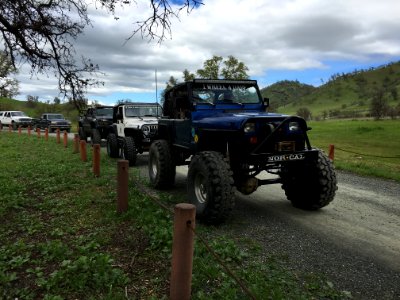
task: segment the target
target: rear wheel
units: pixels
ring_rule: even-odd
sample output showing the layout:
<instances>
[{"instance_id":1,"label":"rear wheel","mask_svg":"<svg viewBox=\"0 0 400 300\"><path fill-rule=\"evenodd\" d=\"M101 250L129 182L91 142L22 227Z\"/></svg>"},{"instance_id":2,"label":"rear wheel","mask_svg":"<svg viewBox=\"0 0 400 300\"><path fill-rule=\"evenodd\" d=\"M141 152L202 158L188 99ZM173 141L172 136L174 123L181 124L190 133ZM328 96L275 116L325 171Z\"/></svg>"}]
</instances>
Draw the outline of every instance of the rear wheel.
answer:
<instances>
[{"instance_id":1,"label":"rear wheel","mask_svg":"<svg viewBox=\"0 0 400 300\"><path fill-rule=\"evenodd\" d=\"M92 129L91 142L92 145L97 144L101 145L101 135L98 129Z\"/></svg>"},{"instance_id":2,"label":"rear wheel","mask_svg":"<svg viewBox=\"0 0 400 300\"><path fill-rule=\"evenodd\" d=\"M337 188L337 180L333 164L327 156L321 151L319 151L317 161L299 166L288 168L285 172L281 174L282 182L282 187L285 191L287 199L291 201L293 206L307 210L317 210L329 204L334 199Z\"/></svg>"},{"instance_id":3,"label":"rear wheel","mask_svg":"<svg viewBox=\"0 0 400 300\"><path fill-rule=\"evenodd\" d=\"M122 158L128 160L129 162L129 166L134 166L136 163L137 156L137 152L134 139L132 138L134 137L126 137L124 143L124 145L122 151Z\"/></svg>"},{"instance_id":4,"label":"rear wheel","mask_svg":"<svg viewBox=\"0 0 400 300\"><path fill-rule=\"evenodd\" d=\"M118 142L117 137L114 133L110 133L107 138L107 152L110 158L118 158L119 156Z\"/></svg>"},{"instance_id":5,"label":"rear wheel","mask_svg":"<svg viewBox=\"0 0 400 300\"><path fill-rule=\"evenodd\" d=\"M149 152L149 173L150 183L156 188L163 189L172 187L174 185L176 172L176 167L173 158L171 148L166 140L155 140L151 145Z\"/></svg>"},{"instance_id":6,"label":"rear wheel","mask_svg":"<svg viewBox=\"0 0 400 300\"><path fill-rule=\"evenodd\" d=\"M198 217L203 219L207 222L212 223L219 223L225 220L230 215L235 203L232 172L228 164L220 153L212 151L204 151L194 156L191 161L189 168L187 184L188 188L188 194L190 202L196 206L196 212Z\"/></svg>"}]
</instances>

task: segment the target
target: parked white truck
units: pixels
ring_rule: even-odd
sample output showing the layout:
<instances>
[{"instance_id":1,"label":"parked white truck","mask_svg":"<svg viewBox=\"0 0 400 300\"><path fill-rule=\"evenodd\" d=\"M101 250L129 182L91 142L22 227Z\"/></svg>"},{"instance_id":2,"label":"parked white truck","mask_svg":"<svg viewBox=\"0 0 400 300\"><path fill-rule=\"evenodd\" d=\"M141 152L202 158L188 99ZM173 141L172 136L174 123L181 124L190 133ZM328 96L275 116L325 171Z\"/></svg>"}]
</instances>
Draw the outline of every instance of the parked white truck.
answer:
<instances>
[{"instance_id":1,"label":"parked white truck","mask_svg":"<svg viewBox=\"0 0 400 300\"><path fill-rule=\"evenodd\" d=\"M19 126L24 127L32 126L33 119L25 114L24 112L20 111L1 111L0 114L0 127L3 126L7 126L11 125L13 129L13 130L17 130Z\"/></svg>"}]
</instances>

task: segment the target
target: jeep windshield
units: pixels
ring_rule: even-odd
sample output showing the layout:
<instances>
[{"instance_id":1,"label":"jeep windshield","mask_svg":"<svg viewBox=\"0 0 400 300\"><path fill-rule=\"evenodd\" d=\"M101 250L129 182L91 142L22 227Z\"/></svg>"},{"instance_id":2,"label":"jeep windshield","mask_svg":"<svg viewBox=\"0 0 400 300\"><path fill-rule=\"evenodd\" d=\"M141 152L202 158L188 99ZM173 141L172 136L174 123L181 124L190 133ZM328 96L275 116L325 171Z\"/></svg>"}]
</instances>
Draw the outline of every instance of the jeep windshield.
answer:
<instances>
[{"instance_id":1,"label":"jeep windshield","mask_svg":"<svg viewBox=\"0 0 400 300\"><path fill-rule=\"evenodd\" d=\"M112 118L113 113L113 109L112 107L106 108L97 108L96 111L97 116L102 117L107 117Z\"/></svg>"},{"instance_id":2,"label":"jeep windshield","mask_svg":"<svg viewBox=\"0 0 400 300\"><path fill-rule=\"evenodd\" d=\"M194 102L200 104L227 104L231 103L244 104L256 104L262 102L256 85L256 81L223 81L201 80L197 80L193 82L192 97Z\"/></svg>"},{"instance_id":3,"label":"jeep windshield","mask_svg":"<svg viewBox=\"0 0 400 300\"><path fill-rule=\"evenodd\" d=\"M159 107L155 106L149 106L151 105L147 106L125 106L125 116L128 117L155 117L159 116Z\"/></svg>"}]
</instances>

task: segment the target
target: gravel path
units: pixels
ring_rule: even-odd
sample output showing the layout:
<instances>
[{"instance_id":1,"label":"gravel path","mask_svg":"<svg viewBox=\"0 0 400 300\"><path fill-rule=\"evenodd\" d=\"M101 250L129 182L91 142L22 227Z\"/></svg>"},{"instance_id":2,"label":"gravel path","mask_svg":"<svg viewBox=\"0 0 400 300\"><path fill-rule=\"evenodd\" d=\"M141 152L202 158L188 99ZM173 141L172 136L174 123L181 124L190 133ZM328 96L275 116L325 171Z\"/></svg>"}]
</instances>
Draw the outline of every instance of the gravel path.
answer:
<instances>
[{"instance_id":1,"label":"gravel path","mask_svg":"<svg viewBox=\"0 0 400 300\"><path fill-rule=\"evenodd\" d=\"M265 255L276 254L286 256L289 268L325 275L338 289L349 291L355 299L400 299L400 184L388 181L365 178L344 173L338 172L339 189L335 200L328 207L316 212L306 212L293 208L285 198L284 194L278 185L263 187L249 197L238 195L237 207L231 220L222 226L221 230L232 236L242 235L256 240L262 245Z\"/></svg>"}]
</instances>

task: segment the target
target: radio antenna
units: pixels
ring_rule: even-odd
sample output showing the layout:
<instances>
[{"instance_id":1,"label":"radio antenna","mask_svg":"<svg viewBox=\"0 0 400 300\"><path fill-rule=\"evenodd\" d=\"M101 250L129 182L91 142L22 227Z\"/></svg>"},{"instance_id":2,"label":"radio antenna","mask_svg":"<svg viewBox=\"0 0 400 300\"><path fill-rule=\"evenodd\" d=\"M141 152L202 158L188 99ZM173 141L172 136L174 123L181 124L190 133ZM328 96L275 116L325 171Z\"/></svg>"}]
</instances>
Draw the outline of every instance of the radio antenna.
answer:
<instances>
[{"instance_id":1,"label":"radio antenna","mask_svg":"<svg viewBox=\"0 0 400 300\"><path fill-rule=\"evenodd\" d=\"M155 69L155 78L156 92L156 103L158 103L158 94L157 89L158 91L157 82L157 69Z\"/></svg>"}]
</instances>

